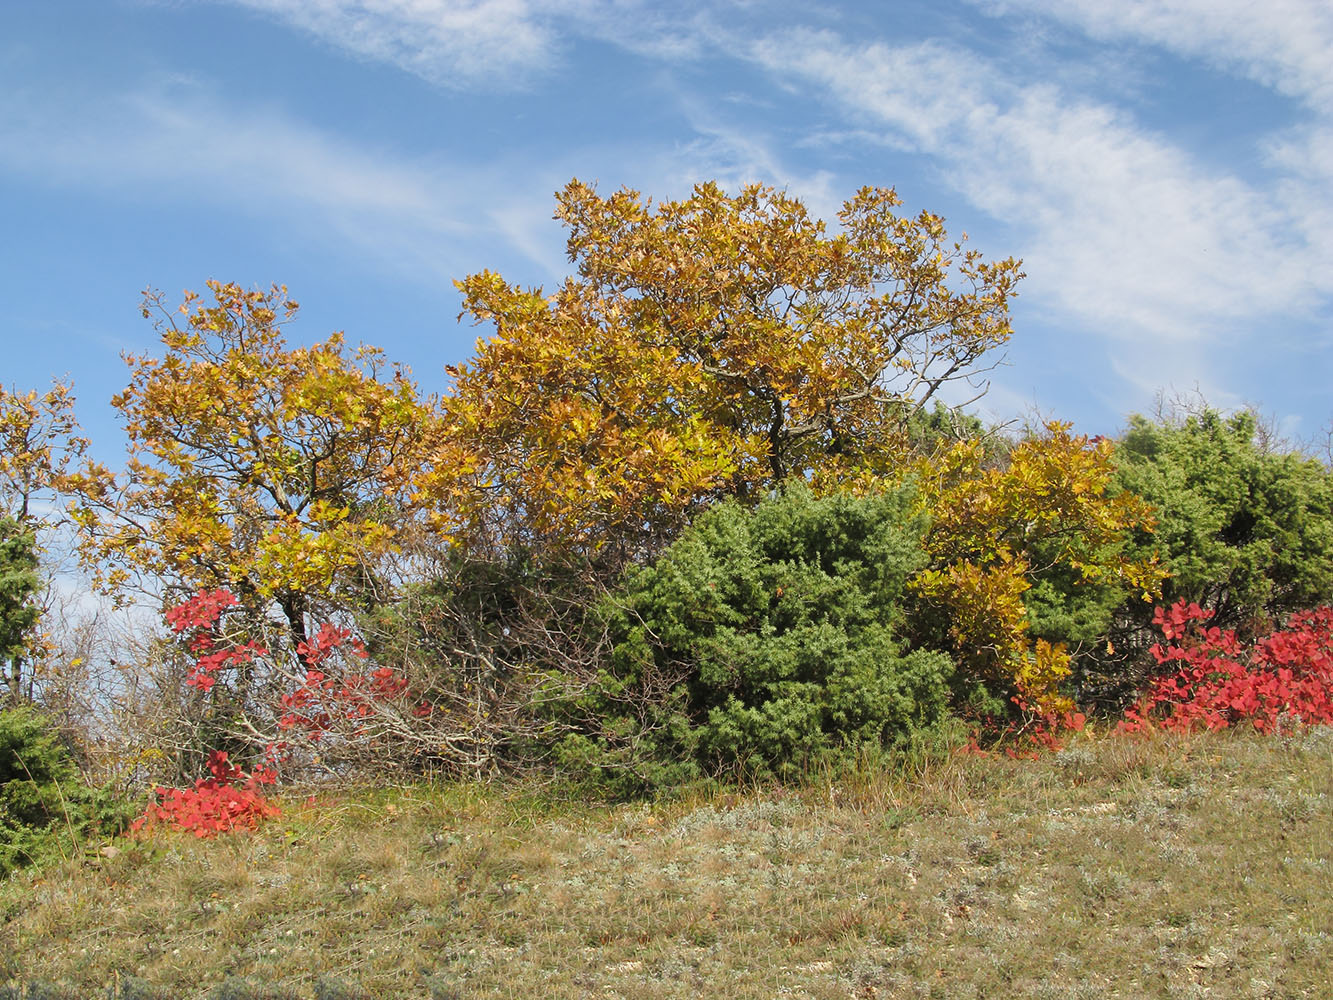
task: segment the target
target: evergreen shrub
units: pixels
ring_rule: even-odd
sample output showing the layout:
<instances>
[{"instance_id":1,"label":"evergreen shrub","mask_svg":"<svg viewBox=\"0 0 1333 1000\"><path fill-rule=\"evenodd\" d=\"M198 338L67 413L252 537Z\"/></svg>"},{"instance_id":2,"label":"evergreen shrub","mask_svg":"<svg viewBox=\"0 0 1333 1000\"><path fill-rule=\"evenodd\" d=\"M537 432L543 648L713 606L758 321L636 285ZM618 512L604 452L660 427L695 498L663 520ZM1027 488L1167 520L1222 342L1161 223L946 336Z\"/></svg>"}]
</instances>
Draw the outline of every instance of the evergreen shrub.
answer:
<instances>
[{"instance_id":1,"label":"evergreen shrub","mask_svg":"<svg viewBox=\"0 0 1333 1000\"><path fill-rule=\"evenodd\" d=\"M921 544L927 521L916 511L911 487L868 497L816 496L798 481L751 509L729 501L709 510L653 563L633 573L603 609L613 649L603 672L577 705L593 722L563 743L563 761L623 792L643 791L706 775L794 778L816 765L845 763L859 754L902 746L918 731L936 726L946 715L953 662L940 651L910 648L902 634L904 584L926 562Z\"/></svg>"},{"instance_id":2,"label":"evergreen shrub","mask_svg":"<svg viewBox=\"0 0 1333 1000\"><path fill-rule=\"evenodd\" d=\"M1275 630L1291 613L1333 602L1333 472L1315 459L1265 443L1255 412L1244 411L1227 416L1208 408L1182 419L1132 417L1114 452L1116 487L1139 495L1155 509L1155 529L1133 540L1142 552L1155 551L1169 574L1163 583L1159 605L1196 604L1211 614L1210 625L1234 631L1241 642L1251 642ZM1123 708L1145 682L1153 662L1148 650L1158 639L1153 621L1155 604L1130 597L1113 610L1104 639L1087 639L1076 662L1081 701ZM1096 632L1106 605L1094 599L1087 637Z\"/></svg>"},{"instance_id":3,"label":"evergreen shrub","mask_svg":"<svg viewBox=\"0 0 1333 1000\"><path fill-rule=\"evenodd\" d=\"M0 877L28 864L67 857L96 837L112 835L123 830L128 820L129 807L110 789L92 789L85 783L55 728L42 714L28 706L0 710Z\"/></svg>"}]
</instances>

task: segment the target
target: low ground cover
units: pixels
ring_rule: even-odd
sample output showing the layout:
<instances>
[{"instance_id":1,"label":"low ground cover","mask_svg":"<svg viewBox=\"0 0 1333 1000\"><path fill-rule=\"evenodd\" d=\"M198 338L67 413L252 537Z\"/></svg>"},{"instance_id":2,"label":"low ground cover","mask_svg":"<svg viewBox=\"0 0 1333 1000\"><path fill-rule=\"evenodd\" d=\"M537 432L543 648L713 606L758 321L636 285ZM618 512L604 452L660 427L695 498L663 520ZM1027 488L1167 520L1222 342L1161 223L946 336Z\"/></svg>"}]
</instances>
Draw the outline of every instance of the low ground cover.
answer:
<instances>
[{"instance_id":1,"label":"low ground cover","mask_svg":"<svg viewBox=\"0 0 1333 1000\"><path fill-rule=\"evenodd\" d=\"M654 803L593 806L535 785L418 784L361 793L285 794L281 817L249 833L202 839L161 828L138 840L119 839L91 860L18 874L0 886L0 976L9 996L533 998L602 997L1318 997L1333 979L1333 896L1328 890L1333 843L1333 727L1263 735L1248 731L1117 734L1091 729L1071 738L1065 750L1033 761L938 752L903 757L895 767L809 780L795 789L702 790Z\"/></svg>"}]
</instances>

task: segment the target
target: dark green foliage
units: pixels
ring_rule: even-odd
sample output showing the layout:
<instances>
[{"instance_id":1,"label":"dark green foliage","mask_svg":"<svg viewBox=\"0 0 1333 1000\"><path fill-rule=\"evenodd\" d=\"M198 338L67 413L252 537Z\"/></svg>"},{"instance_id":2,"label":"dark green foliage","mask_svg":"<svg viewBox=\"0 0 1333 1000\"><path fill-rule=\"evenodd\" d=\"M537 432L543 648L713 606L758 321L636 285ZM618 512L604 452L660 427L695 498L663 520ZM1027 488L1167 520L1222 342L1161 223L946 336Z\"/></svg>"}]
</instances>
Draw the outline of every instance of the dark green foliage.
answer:
<instances>
[{"instance_id":1,"label":"dark green foliage","mask_svg":"<svg viewBox=\"0 0 1333 1000\"><path fill-rule=\"evenodd\" d=\"M47 719L30 707L0 710L0 876L26 864L70 855L91 838L119 833L127 821L127 806L108 789L90 789L82 780L68 751Z\"/></svg>"},{"instance_id":2,"label":"dark green foliage","mask_svg":"<svg viewBox=\"0 0 1333 1000\"><path fill-rule=\"evenodd\" d=\"M517 639L511 636L511 625L521 613L523 599L536 574L525 560L510 553L494 559L472 555L457 547L441 553L428 581L408 585L394 603L373 608L362 621L360 630L376 660L402 664L413 658L430 659L461 675L457 683L487 681L472 675L516 658ZM450 683L452 678L440 676L439 683Z\"/></svg>"},{"instance_id":3,"label":"dark green foliage","mask_svg":"<svg viewBox=\"0 0 1333 1000\"><path fill-rule=\"evenodd\" d=\"M791 777L814 764L852 757L861 751L896 746L945 717L951 661L939 651L908 650L898 631L906 579L923 564L924 519L914 515L911 490L861 499L843 496L816 498L799 482L750 511L730 502L711 509L652 565L633 574L617 598L607 603L607 625L614 644L609 665L582 704L600 720L601 730L565 741L565 762L589 769L624 792L659 787L707 773Z\"/></svg>"},{"instance_id":4,"label":"dark green foliage","mask_svg":"<svg viewBox=\"0 0 1333 1000\"><path fill-rule=\"evenodd\" d=\"M36 571L38 563L34 550L34 537L12 518L0 516L0 665L17 664L22 656L28 635L38 619L39 611L33 599L41 584ZM11 702L19 701L21 676L16 668L5 672Z\"/></svg>"},{"instance_id":5,"label":"dark green foliage","mask_svg":"<svg viewBox=\"0 0 1333 1000\"><path fill-rule=\"evenodd\" d=\"M1257 418L1248 410L1226 418L1209 409L1175 427L1135 417L1116 449L1118 483L1156 506L1158 522L1153 541L1171 575L1164 588L1163 603L1192 600L1216 612L1212 624L1251 634L1277 623L1285 614L1319 604L1333 598L1333 476L1322 464L1296 453L1269 453L1257 446Z\"/></svg>"},{"instance_id":6,"label":"dark green foliage","mask_svg":"<svg viewBox=\"0 0 1333 1000\"><path fill-rule=\"evenodd\" d=\"M1151 623L1155 603L1166 607L1180 600L1192 601L1216 612L1210 624L1235 630L1245 639L1266 633L1292 612L1333 600L1333 474L1323 465L1298 453L1271 451L1260 445L1257 416L1248 410L1228 417L1207 409L1180 421L1152 421L1136 415L1115 448L1116 486L1140 495L1156 508L1156 530L1135 540L1142 551L1157 551L1169 574L1160 600L1151 604L1130 597L1115 609L1100 648L1081 660L1079 679L1084 698L1115 704L1133 693L1148 662L1147 648L1160 637ZM1093 601L1093 612L1104 613L1104 604ZM1094 619L1086 631L1095 632L1099 626Z\"/></svg>"},{"instance_id":7,"label":"dark green foliage","mask_svg":"<svg viewBox=\"0 0 1333 1000\"><path fill-rule=\"evenodd\" d=\"M66 796L76 794L81 784L77 771L53 729L32 709L24 707L0 711L0 875L34 860L57 830L64 817Z\"/></svg>"},{"instance_id":8,"label":"dark green foliage","mask_svg":"<svg viewBox=\"0 0 1333 1000\"><path fill-rule=\"evenodd\" d=\"M1116 647L1125 645L1124 637L1117 632L1117 619L1125 614L1146 615L1149 622L1155 603L1143 601L1141 592L1114 579L1096 582L1083 581L1068 565L1056 565L1044 571L1023 596L1033 637L1065 645L1071 654L1076 700L1082 702L1088 694L1087 681L1110 663L1119 663L1123 658L1116 655ZM1133 549L1136 543L1126 539L1098 549L1099 559L1109 560L1109 551ZM1042 565L1043 545L1034 554L1035 564ZM1140 649L1135 652L1140 657L1146 654ZM1112 654L1106 653L1110 642Z\"/></svg>"}]
</instances>

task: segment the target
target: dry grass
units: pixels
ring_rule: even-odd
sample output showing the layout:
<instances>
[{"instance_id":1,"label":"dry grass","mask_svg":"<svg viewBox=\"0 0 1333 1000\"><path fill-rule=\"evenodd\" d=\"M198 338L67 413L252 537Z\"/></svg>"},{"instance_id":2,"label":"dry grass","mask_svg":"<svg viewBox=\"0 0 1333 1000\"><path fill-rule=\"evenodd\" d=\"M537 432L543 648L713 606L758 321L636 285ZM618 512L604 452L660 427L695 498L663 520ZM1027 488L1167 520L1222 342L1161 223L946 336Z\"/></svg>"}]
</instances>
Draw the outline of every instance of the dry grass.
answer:
<instances>
[{"instance_id":1,"label":"dry grass","mask_svg":"<svg viewBox=\"0 0 1333 1000\"><path fill-rule=\"evenodd\" d=\"M962 757L787 791L700 795L660 804L598 807L558 802L532 789L424 786L285 802L283 816L256 834L203 842L164 833L91 863L19 877L0 887L0 982L69 984L39 996L146 996L145 981L167 997L365 996L438 998L731 997L885 998L1324 997L1333 982L1333 802L1333 729L1281 739L1237 735L1119 738L1086 734L1062 754L1034 762Z\"/></svg>"}]
</instances>

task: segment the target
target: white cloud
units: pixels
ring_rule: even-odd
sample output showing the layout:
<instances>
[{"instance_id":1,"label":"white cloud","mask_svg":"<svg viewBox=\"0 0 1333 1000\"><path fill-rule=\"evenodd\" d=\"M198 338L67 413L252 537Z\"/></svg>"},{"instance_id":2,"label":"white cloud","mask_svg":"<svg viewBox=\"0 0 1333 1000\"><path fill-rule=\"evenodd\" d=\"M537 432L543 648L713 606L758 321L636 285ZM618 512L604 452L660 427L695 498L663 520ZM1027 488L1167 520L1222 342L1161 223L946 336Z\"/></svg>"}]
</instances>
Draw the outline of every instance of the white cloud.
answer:
<instances>
[{"instance_id":1,"label":"white cloud","mask_svg":"<svg viewBox=\"0 0 1333 1000\"><path fill-rule=\"evenodd\" d=\"M1269 160L1275 168L1285 173L1277 188L1277 197L1292 210L1293 226L1310 249L1307 266L1322 271L1326 279L1333 259L1333 121L1294 128L1272 138L1267 149Z\"/></svg>"},{"instance_id":2,"label":"white cloud","mask_svg":"<svg viewBox=\"0 0 1333 1000\"><path fill-rule=\"evenodd\" d=\"M475 82L508 80L544 66L551 61L554 37L529 0L233 0L242 5L276 17L310 33L324 41L367 58L392 63L431 82L448 86L465 86Z\"/></svg>"},{"instance_id":3,"label":"white cloud","mask_svg":"<svg viewBox=\"0 0 1333 1000\"><path fill-rule=\"evenodd\" d=\"M333 240L390 271L433 283L450 280L516 254L536 267L512 276L518 283L554 285L570 272L563 229L552 219L555 192L576 175L608 190L627 183L656 198L687 196L698 179L715 177L731 189L755 180L784 185L806 197L813 213L837 211L831 175L792 173L762 140L719 124L701 108L691 113L694 138L682 142L597 144L566 149L540 160L517 153L467 167L436 158L410 158L388 149L377 150L314 127L278 109L234 105L218 99L188 79L179 77L123 94L45 93L0 87L0 135L0 171L18 172L45 184L136 194L155 204L173 196L203 212L225 210L258 220L258 233L267 236L292 227L318 242Z\"/></svg>"},{"instance_id":4,"label":"white cloud","mask_svg":"<svg viewBox=\"0 0 1333 1000\"><path fill-rule=\"evenodd\" d=\"M675 60L698 55L706 34L705 15L695 12L692 4L658 6L641 0L228 0L233 3L273 16L334 46L369 59L389 63L439 86L458 88L480 87L504 89L523 85L556 64L566 43L579 37L608 41L639 55Z\"/></svg>"},{"instance_id":5,"label":"white cloud","mask_svg":"<svg viewBox=\"0 0 1333 1000\"><path fill-rule=\"evenodd\" d=\"M849 45L826 33L793 32L756 43L752 56L775 73L802 78L823 87L854 120L881 128L896 146L930 157L947 180L973 204L1022 233L1028 295L1053 304L1080 326L1124 337L1199 341L1246 321L1308 311L1333 291L1333 275L1313 265L1310 240L1299 219L1317 190L1292 188L1287 197L1201 165L1163 136L1141 128L1123 112L1096 101L1069 96L1051 85L1013 82L972 53L932 43L911 46Z\"/></svg>"},{"instance_id":6,"label":"white cloud","mask_svg":"<svg viewBox=\"0 0 1333 1000\"><path fill-rule=\"evenodd\" d=\"M843 200L850 192L837 192L837 177L830 171L822 169L806 172L793 170L766 136L755 130L738 126L716 115L700 101L685 99L680 106L697 138L675 151L666 163L661 187L643 189L664 191L673 197L687 197L694 185L702 179L712 180L725 190L736 191L747 184L760 183L786 190L801 198L811 216L832 221L841 209Z\"/></svg>"},{"instance_id":7,"label":"white cloud","mask_svg":"<svg viewBox=\"0 0 1333 1000\"><path fill-rule=\"evenodd\" d=\"M0 169L24 173L45 183L141 193L154 201L173 195L211 211L223 206L238 214L303 226L327 239L329 234L395 267L406 262L439 278L450 274L451 257L489 227L487 195L500 192L503 170L481 173L427 160L415 160L349 143L273 109L232 107L177 79L168 84L117 95L23 94L0 106Z\"/></svg>"},{"instance_id":8,"label":"white cloud","mask_svg":"<svg viewBox=\"0 0 1333 1000\"><path fill-rule=\"evenodd\" d=\"M1325 0L1049 0L971 0L986 11L1001 14L1017 10L1035 13L1073 26L1100 40L1132 40L1153 45L1230 70L1237 70L1265 86L1302 99L1325 114L1333 112L1333 7Z\"/></svg>"}]
</instances>

